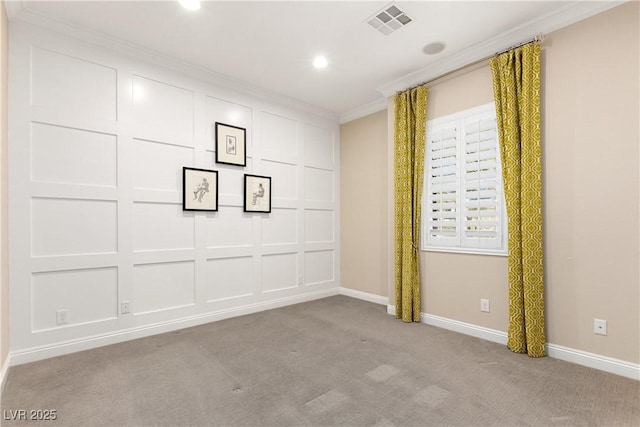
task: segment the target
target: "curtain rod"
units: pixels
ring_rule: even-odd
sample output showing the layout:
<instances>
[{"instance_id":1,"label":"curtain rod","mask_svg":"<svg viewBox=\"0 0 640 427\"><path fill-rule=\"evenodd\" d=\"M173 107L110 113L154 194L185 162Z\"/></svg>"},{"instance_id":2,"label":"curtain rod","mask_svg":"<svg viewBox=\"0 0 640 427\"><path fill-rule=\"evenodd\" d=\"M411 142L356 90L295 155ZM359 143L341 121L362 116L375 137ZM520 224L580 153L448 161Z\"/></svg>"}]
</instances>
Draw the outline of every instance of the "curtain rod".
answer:
<instances>
[{"instance_id":1,"label":"curtain rod","mask_svg":"<svg viewBox=\"0 0 640 427\"><path fill-rule=\"evenodd\" d=\"M540 43L544 40L545 34L539 34L533 38L508 48L465 65L445 73L427 81L422 82L400 91L397 91L396 94L404 92L432 82L457 72L468 67L470 67L502 54L511 50L516 49L525 45L536 42Z\"/></svg>"}]
</instances>

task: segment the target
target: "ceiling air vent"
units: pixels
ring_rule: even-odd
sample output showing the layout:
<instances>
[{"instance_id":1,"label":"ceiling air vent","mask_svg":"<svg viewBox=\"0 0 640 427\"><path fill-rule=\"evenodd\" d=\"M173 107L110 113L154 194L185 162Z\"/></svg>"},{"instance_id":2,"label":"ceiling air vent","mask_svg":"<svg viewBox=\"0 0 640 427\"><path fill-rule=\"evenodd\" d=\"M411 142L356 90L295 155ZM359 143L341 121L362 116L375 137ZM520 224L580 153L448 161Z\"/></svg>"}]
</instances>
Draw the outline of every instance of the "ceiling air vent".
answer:
<instances>
[{"instance_id":1,"label":"ceiling air vent","mask_svg":"<svg viewBox=\"0 0 640 427\"><path fill-rule=\"evenodd\" d=\"M412 21L407 15L394 4L392 3L368 18L366 22L384 35L390 35L390 34L406 25Z\"/></svg>"}]
</instances>

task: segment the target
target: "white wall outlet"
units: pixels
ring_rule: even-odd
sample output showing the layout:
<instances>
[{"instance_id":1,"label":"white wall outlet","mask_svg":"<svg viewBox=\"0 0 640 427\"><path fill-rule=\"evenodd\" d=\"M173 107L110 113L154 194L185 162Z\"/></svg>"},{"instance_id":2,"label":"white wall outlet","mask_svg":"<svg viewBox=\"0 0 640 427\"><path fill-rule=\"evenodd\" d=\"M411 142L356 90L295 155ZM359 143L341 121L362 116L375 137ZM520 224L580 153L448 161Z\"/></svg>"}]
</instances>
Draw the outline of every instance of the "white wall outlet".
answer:
<instances>
[{"instance_id":1,"label":"white wall outlet","mask_svg":"<svg viewBox=\"0 0 640 427\"><path fill-rule=\"evenodd\" d=\"M303 277L304 276L300 275L298 277L298 285L302 285L303 283Z\"/></svg>"},{"instance_id":2,"label":"white wall outlet","mask_svg":"<svg viewBox=\"0 0 640 427\"><path fill-rule=\"evenodd\" d=\"M67 308L62 310L57 310L56 313L56 325L68 324L68 312Z\"/></svg>"},{"instance_id":3,"label":"white wall outlet","mask_svg":"<svg viewBox=\"0 0 640 427\"><path fill-rule=\"evenodd\" d=\"M594 333L600 335L607 335L607 321L605 320L598 319L594 319Z\"/></svg>"},{"instance_id":4,"label":"white wall outlet","mask_svg":"<svg viewBox=\"0 0 640 427\"><path fill-rule=\"evenodd\" d=\"M126 314L130 313L130 301L122 301L121 304L121 314Z\"/></svg>"},{"instance_id":5,"label":"white wall outlet","mask_svg":"<svg viewBox=\"0 0 640 427\"><path fill-rule=\"evenodd\" d=\"M490 312L490 304L489 299L481 299L480 302L480 308L482 312Z\"/></svg>"}]
</instances>

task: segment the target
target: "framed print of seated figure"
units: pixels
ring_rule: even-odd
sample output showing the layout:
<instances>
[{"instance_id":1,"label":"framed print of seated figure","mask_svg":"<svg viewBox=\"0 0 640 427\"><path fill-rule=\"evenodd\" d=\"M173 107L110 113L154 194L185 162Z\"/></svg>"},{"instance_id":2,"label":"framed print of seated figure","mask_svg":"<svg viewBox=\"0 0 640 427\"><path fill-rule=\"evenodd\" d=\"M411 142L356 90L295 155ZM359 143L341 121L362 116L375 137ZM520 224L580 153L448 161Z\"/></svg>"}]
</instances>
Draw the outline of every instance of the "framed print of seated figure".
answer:
<instances>
[{"instance_id":1,"label":"framed print of seated figure","mask_svg":"<svg viewBox=\"0 0 640 427\"><path fill-rule=\"evenodd\" d=\"M183 210L188 211L218 211L218 172L213 170L200 169L183 167Z\"/></svg>"},{"instance_id":2,"label":"framed print of seated figure","mask_svg":"<svg viewBox=\"0 0 640 427\"><path fill-rule=\"evenodd\" d=\"M271 213L271 177L246 174L244 176L244 212L256 212Z\"/></svg>"}]
</instances>

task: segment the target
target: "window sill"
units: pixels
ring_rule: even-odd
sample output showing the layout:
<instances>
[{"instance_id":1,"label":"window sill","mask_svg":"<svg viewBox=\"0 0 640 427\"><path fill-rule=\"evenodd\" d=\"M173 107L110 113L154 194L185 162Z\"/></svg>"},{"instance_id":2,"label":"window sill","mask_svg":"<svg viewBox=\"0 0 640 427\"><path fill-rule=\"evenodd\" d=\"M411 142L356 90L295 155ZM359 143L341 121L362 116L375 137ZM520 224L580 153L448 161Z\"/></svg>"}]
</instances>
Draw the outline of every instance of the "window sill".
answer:
<instances>
[{"instance_id":1,"label":"window sill","mask_svg":"<svg viewBox=\"0 0 640 427\"><path fill-rule=\"evenodd\" d=\"M484 255L493 256L508 257L508 251L499 249L485 249L463 248L441 247L422 247L421 250L423 252L431 252L452 253L463 254Z\"/></svg>"}]
</instances>

